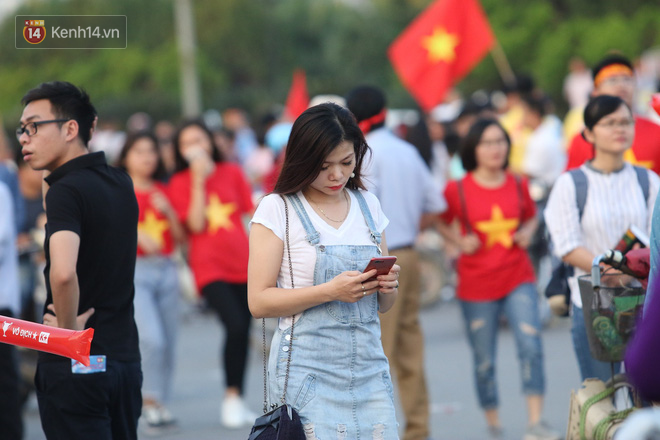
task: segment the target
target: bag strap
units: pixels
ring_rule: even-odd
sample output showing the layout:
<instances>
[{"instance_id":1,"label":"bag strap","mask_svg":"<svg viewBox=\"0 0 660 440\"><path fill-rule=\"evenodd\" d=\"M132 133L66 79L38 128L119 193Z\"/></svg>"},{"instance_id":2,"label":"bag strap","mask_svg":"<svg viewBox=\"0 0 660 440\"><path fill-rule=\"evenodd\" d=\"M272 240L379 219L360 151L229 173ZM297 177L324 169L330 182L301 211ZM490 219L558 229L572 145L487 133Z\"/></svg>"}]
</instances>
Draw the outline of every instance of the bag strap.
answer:
<instances>
[{"instance_id":1,"label":"bag strap","mask_svg":"<svg viewBox=\"0 0 660 440\"><path fill-rule=\"evenodd\" d=\"M286 395L288 384L292 354L292 348L294 336L295 314L292 315L292 319L289 343L285 377L283 388L283 394L280 400L282 405L286 405ZM268 412L267 375L266 339L265 322L265 318L262 318L262 337L263 359L264 387L264 406L263 408L264 414ZM285 235L287 254L288 252L289 269L291 284L291 289L295 288L290 250L289 229L289 215L287 202L284 196L280 194L280 196L284 202L285 212ZM275 407L277 405L274 404L271 406Z\"/></svg>"},{"instance_id":2,"label":"bag strap","mask_svg":"<svg viewBox=\"0 0 660 440\"><path fill-rule=\"evenodd\" d=\"M586 174L579 168L576 168L568 171L573 180L575 187L575 197L579 215L580 223L583 215L586 202L588 187L588 182Z\"/></svg>"},{"instance_id":3,"label":"bag strap","mask_svg":"<svg viewBox=\"0 0 660 440\"><path fill-rule=\"evenodd\" d=\"M637 166L633 166L637 176L638 181L643 193L644 198L648 205L649 198L650 192L650 185L649 181L648 172L645 168Z\"/></svg>"},{"instance_id":4,"label":"bag strap","mask_svg":"<svg viewBox=\"0 0 660 440\"><path fill-rule=\"evenodd\" d=\"M569 170L569 172L575 185L575 190L576 204L578 208L579 216L579 220L581 221L584 211L588 189L588 180L586 174L579 168ZM636 173L638 182L642 190L645 200L648 204L650 193L650 186L648 172L644 167L633 166Z\"/></svg>"},{"instance_id":5,"label":"bag strap","mask_svg":"<svg viewBox=\"0 0 660 440\"><path fill-rule=\"evenodd\" d=\"M514 176L516 183L518 196L520 216L520 225L522 225L524 218L525 209L524 201L525 203L524 195L524 191L522 183L522 179L518 175L514 175Z\"/></svg>"},{"instance_id":6,"label":"bag strap","mask_svg":"<svg viewBox=\"0 0 660 440\"><path fill-rule=\"evenodd\" d=\"M461 205L461 209L463 217L464 226L468 235L474 232L469 222L465 194L464 192L463 179L462 179L457 182L457 186L460 203Z\"/></svg>"}]
</instances>

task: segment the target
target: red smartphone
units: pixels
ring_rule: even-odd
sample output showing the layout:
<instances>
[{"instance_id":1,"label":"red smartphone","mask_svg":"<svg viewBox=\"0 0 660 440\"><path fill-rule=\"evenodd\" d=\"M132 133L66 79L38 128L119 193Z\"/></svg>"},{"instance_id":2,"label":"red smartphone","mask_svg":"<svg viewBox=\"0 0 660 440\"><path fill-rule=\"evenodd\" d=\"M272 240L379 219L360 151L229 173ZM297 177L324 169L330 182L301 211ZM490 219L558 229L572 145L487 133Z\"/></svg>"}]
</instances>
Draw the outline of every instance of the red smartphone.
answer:
<instances>
[{"instance_id":1,"label":"red smartphone","mask_svg":"<svg viewBox=\"0 0 660 440\"><path fill-rule=\"evenodd\" d=\"M368 280L366 281L371 281L376 280L376 277L380 275L387 275L397 260L397 256L382 256L372 258L362 273L365 273L374 269L378 269L376 275Z\"/></svg>"}]
</instances>

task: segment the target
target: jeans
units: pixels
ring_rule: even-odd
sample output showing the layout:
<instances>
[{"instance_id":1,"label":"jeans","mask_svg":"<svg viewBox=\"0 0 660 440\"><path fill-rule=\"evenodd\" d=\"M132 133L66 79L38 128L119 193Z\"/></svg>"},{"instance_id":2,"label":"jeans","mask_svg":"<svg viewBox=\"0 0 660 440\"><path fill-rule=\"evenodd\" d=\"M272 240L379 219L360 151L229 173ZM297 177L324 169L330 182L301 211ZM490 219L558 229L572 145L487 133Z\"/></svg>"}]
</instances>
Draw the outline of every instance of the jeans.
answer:
<instances>
[{"instance_id":1,"label":"jeans","mask_svg":"<svg viewBox=\"0 0 660 440\"><path fill-rule=\"evenodd\" d=\"M179 288L176 266L171 257L138 257L136 262L135 279L135 294L134 303L136 324L138 329L144 379L143 384L143 396L163 403L167 401L171 390L175 361L175 352L179 315Z\"/></svg>"},{"instance_id":2,"label":"jeans","mask_svg":"<svg viewBox=\"0 0 660 440\"><path fill-rule=\"evenodd\" d=\"M582 379L583 381L588 378L598 378L605 382L612 377L612 371L616 374L620 371L621 362L617 362L612 364L594 359L591 355L586 330L584 318L583 309L579 308L572 304L572 322L571 333L574 349L578 362Z\"/></svg>"},{"instance_id":3,"label":"jeans","mask_svg":"<svg viewBox=\"0 0 660 440\"><path fill-rule=\"evenodd\" d=\"M520 285L504 298L495 301L475 302L460 301L467 333L474 360L474 374L479 402L484 410L497 408L499 402L495 376L495 368L497 333L500 314L504 313L514 334L520 365L523 392L527 395L543 395L545 391L545 384L542 343L540 333L541 328L538 307L538 295L534 285L529 282Z\"/></svg>"}]
</instances>

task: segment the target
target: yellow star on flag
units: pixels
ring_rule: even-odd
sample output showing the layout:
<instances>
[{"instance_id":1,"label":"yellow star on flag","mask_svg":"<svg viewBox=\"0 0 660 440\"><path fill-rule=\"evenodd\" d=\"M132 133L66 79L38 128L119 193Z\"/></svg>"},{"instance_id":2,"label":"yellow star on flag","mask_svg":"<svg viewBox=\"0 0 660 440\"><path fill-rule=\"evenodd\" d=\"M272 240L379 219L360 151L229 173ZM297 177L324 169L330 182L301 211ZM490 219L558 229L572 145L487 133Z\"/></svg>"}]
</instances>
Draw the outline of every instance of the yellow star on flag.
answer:
<instances>
[{"instance_id":1,"label":"yellow star on flag","mask_svg":"<svg viewBox=\"0 0 660 440\"><path fill-rule=\"evenodd\" d=\"M633 165L637 165L648 169L652 169L654 165L654 163L652 160L642 161L637 160L636 156L631 148L630 148L624 152L624 160L628 162Z\"/></svg>"},{"instance_id":2,"label":"yellow star on flag","mask_svg":"<svg viewBox=\"0 0 660 440\"><path fill-rule=\"evenodd\" d=\"M216 193L209 196L209 202L205 211L209 230L212 234L216 232L221 228L231 230L234 226L230 218L231 214L236 210L236 204L232 202L223 204Z\"/></svg>"},{"instance_id":3,"label":"yellow star on flag","mask_svg":"<svg viewBox=\"0 0 660 440\"><path fill-rule=\"evenodd\" d=\"M498 243L507 249L513 247L513 233L519 225L519 219L515 218L505 218L499 205L495 204L492 208L491 219L489 220L476 222L475 227L477 230L487 235L487 240L486 247L489 248Z\"/></svg>"},{"instance_id":4,"label":"yellow star on flag","mask_svg":"<svg viewBox=\"0 0 660 440\"><path fill-rule=\"evenodd\" d=\"M459 43L459 39L457 35L448 33L443 27L435 27L432 34L423 38L422 43L423 47L428 50L428 55L430 60L435 63L442 61L451 62L456 58L455 48Z\"/></svg>"},{"instance_id":5,"label":"yellow star on flag","mask_svg":"<svg viewBox=\"0 0 660 440\"><path fill-rule=\"evenodd\" d=\"M147 210L145 213L144 220L138 223L138 230L146 234L158 244L161 249L164 245L164 232L168 230L169 224L167 220L157 218L155 212L151 210Z\"/></svg>"}]
</instances>

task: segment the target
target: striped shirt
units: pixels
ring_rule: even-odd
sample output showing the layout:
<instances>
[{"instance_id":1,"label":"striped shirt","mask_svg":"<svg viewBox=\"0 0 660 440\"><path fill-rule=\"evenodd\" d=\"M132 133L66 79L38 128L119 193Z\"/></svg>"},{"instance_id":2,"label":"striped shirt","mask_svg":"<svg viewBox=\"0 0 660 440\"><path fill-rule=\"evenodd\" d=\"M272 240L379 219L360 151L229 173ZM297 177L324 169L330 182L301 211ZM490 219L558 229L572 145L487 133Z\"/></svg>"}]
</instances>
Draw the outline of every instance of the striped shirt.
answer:
<instances>
[{"instance_id":1,"label":"striped shirt","mask_svg":"<svg viewBox=\"0 0 660 440\"><path fill-rule=\"evenodd\" d=\"M583 247L598 256L607 250L615 247L632 224L650 234L653 208L660 184L660 179L653 171L649 171L649 200L645 200L644 195L633 166L627 163L621 170L607 174L594 169L588 163L581 166L581 170L586 174L588 183L588 190L582 218L580 222L573 180L569 173L563 173L556 182L550 195L544 214L545 220L552 239L555 254L561 258L579 247ZM582 270L575 267L575 276L569 279L572 302L579 307L583 307L576 278L586 273Z\"/></svg>"}]
</instances>

